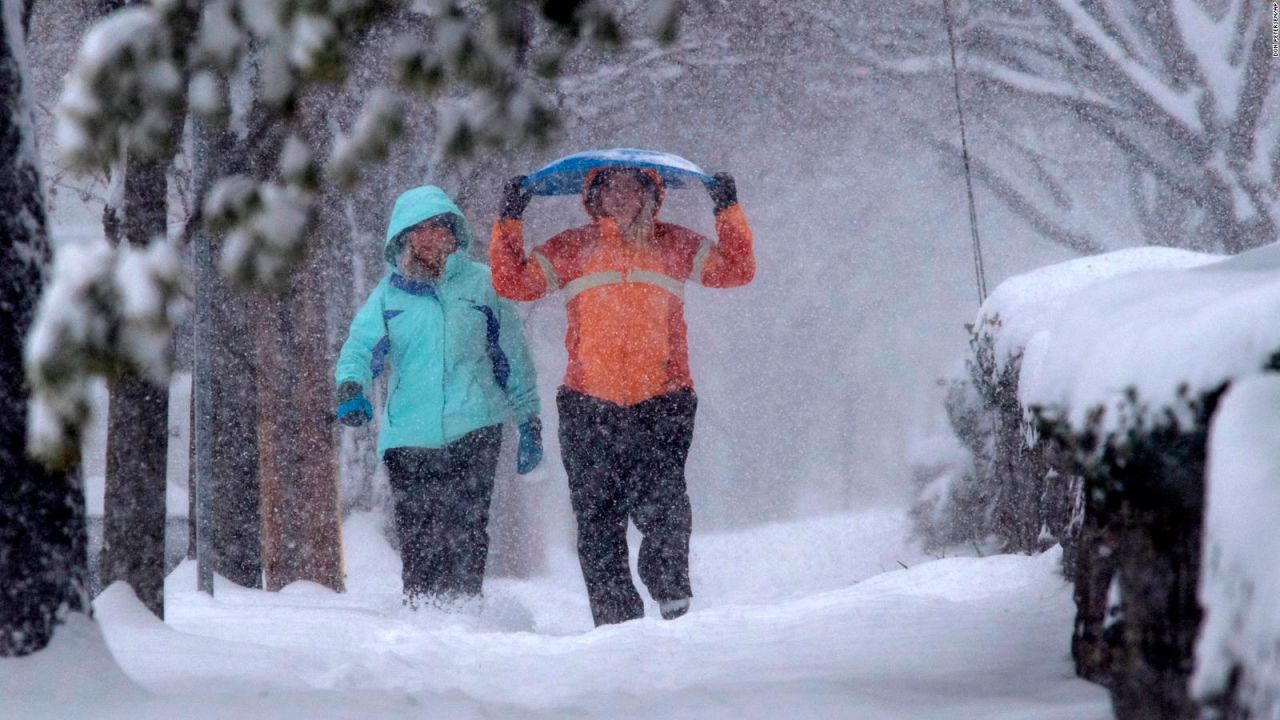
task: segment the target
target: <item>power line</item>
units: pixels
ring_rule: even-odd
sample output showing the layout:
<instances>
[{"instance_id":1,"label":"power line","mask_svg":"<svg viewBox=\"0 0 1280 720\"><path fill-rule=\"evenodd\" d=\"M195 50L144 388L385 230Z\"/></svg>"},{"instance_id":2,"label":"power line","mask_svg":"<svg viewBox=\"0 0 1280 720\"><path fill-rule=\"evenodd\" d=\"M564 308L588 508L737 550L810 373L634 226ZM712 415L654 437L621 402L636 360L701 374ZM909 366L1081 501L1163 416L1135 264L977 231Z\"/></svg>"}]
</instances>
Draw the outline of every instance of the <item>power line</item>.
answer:
<instances>
[{"instance_id":1,"label":"power line","mask_svg":"<svg viewBox=\"0 0 1280 720\"><path fill-rule=\"evenodd\" d=\"M955 102L959 121L964 172L967 193L970 225L974 258L975 275L980 305L984 302L987 295L987 289L982 251L977 221L976 207L972 184L970 160L960 92L959 79L952 15L949 0L943 0L945 22L950 50L950 56L953 73L953 82Z\"/></svg>"}]
</instances>

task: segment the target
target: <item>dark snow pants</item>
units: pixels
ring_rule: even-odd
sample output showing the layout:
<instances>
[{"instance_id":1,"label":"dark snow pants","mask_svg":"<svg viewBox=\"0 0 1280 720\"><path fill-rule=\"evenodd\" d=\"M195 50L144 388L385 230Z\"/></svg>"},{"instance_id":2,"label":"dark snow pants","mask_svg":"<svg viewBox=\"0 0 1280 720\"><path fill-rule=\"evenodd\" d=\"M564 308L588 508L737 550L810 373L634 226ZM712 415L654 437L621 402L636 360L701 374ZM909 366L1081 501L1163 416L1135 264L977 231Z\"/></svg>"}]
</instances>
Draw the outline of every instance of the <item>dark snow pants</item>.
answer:
<instances>
[{"instance_id":1,"label":"dark snow pants","mask_svg":"<svg viewBox=\"0 0 1280 720\"><path fill-rule=\"evenodd\" d=\"M643 617L643 602L631 579L626 532L631 518L643 536L639 557L639 575L655 601L692 597L688 568L691 512L684 471L692 436L697 400L692 390L673 392L626 408L562 387L557 394L562 455L568 476L573 508L577 519L579 557L596 626Z\"/></svg>"},{"instance_id":2,"label":"dark snow pants","mask_svg":"<svg viewBox=\"0 0 1280 720\"><path fill-rule=\"evenodd\" d=\"M387 466L394 503L396 524L401 543L403 591L408 604L415 605L420 601L450 600L480 594L488 550L487 521L501 439L501 426L490 426L472 432L440 449L403 447L386 449L384 459Z\"/></svg>"}]
</instances>

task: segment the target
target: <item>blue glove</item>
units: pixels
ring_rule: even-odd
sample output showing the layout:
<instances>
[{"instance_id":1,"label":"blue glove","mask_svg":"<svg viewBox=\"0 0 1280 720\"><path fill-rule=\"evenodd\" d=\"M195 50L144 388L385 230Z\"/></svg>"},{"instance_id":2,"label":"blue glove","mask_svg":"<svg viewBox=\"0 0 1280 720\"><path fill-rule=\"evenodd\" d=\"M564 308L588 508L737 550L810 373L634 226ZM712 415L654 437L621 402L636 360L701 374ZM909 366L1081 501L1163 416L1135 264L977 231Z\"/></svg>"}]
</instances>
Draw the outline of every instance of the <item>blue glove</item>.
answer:
<instances>
[{"instance_id":1,"label":"blue glove","mask_svg":"<svg viewBox=\"0 0 1280 720\"><path fill-rule=\"evenodd\" d=\"M522 475L529 473L539 465L543 458L543 451L541 437L541 419L535 416L519 426L519 440L517 462L517 472Z\"/></svg>"},{"instance_id":2,"label":"blue glove","mask_svg":"<svg viewBox=\"0 0 1280 720\"><path fill-rule=\"evenodd\" d=\"M340 385L338 392L339 402L336 413L339 421L348 426L357 427L372 419L372 406L363 394L363 390L359 383L352 381L346 381Z\"/></svg>"}]
</instances>

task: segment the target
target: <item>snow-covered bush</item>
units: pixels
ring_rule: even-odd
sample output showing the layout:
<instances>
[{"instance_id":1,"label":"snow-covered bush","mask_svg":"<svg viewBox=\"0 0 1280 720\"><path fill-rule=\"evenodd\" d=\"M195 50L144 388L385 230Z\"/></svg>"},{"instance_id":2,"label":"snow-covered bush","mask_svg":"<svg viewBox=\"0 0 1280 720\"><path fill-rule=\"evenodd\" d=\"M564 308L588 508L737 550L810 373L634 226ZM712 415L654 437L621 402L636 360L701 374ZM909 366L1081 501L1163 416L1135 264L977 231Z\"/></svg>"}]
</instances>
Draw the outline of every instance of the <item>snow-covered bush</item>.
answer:
<instances>
[{"instance_id":1,"label":"snow-covered bush","mask_svg":"<svg viewBox=\"0 0 1280 720\"><path fill-rule=\"evenodd\" d=\"M1280 308L1280 245L1272 245L1229 259L1165 249L1143 248L1063 263L1006 281L983 306L983 318L1000 316L1000 324L989 323L997 366L1017 367L1017 404L1030 430L1026 444L1044 448L1048 466L1063 475L1082 477L1084 507L1075 572L1078 613L1074 651L1081 674L1108 683L1119 717L1191 717L1196 710L1186 690L1200 610L1197 602L1208 429L1223 392L1238 380L1278 367L1280 328L1272 321ZM1122 606L1124 615L1108 617L1109 606Z\"/></svg>"},{"instance_id":2,"label":"snow-covered bush","mask_svg":"<svg viewBox=\"0 0 1280 720\"><path fill-rule=\"evenodd\" d=\"M1069 535L1076 486L1052 473L1045 455L1046 447L1027 440L1034 433L1018 400L1019 351L1004 362L996 362L996 339L1002 324L999 316L985 317L971 333L970 351L961 374L949 381L946 409L952 431L967 450L968 461L932 470L918 465L916 503L912 510L916 531L928 548L938 551L960 544L984 552L1034 552L1044 550Z\"/></svg>"},{"instance_id":3,"label":"snow-covered bush","mask_svg":"<svg viewBox=\"0 0 1280 720\"><path fill-rule=\"evenodd\" d=\"M945 553L951 548L964 547L984 552L994 546L990 532L991 516L986 484L978 481L978 470L990 458L992 445L988 416L983 410L981 398L974 392L972 383L962 370L950 379L945 404L950 431L914 444L910 453L915 499L910 511L914 532L928 552Z\"/></svg>"},{"instance_id":4,"label":"snow-covered bush","mask_svg":"<svg viewBox=\"0 0 1280 720\"><path fill-rule=\"evenodd\" d=\"M1217 404L1220 388L1196 396L1182 395L1154 414L1150 405L1130 392L1126 401L1113 406L1123 429L1113 433L1102 431L1104 413L1096 413L1078 430L1036 407L1043 444L1062 449L1065 468L1083 479L1084 509L1074 570L1077 617L1072 646L1079 674L1109 686L1119 718L1148 717L1154 709L1162 717L1190 717L1191 707L1185 691L1194 636L1201 617L1194 595L1198 576L1205 454L1205 430ZM1124 608L1118 616L1112 608Z\"/></svg>"},{"instance_id":5,"label":"snow-covered bush","mask_svg":"<svg viewBox=\"0 0 1280 720\"><path fill-rule=\"evenodd\" d=\"M1280 545L1280 525L1274 516L1280 505L1280 383L1280 375L1270 374L1235 382L1222 400L1210 431L1201 580L1198 596L1206 612L1196 650L1196 666L1191 693L1210 710L1208 717L1280 718L1280 575L1274 556Z\"/></svg>"},{"instance_id":6,"label":"snow-covered bush","mask_svg":"<svg viewBox=\"0 0 1280 720\"><path fill-rule=\"evenodd\" d=\"M1022 396L1023 353L1043 342L1056 317L1063 312L1072 293L1099 281L1137 269L1186 267L1210 260L1214 257L1163 248L1141 248L1082 258L1010 278L997 287L984 304L972 329L964 372L949 382L948 415L953 431L972 454L972 467L964 471L950 470L933 478L924 467L917 471L916 529L927 545L937 549L958 544L1019 552L1039 551L1057 541L1064 544L1064 571L1072 577L1076 569L1075 538L1081 529L1083 501L1081 480L1068 471L1057 447L1037 441L1039 429Z\"/></svg>"}]
</instances>

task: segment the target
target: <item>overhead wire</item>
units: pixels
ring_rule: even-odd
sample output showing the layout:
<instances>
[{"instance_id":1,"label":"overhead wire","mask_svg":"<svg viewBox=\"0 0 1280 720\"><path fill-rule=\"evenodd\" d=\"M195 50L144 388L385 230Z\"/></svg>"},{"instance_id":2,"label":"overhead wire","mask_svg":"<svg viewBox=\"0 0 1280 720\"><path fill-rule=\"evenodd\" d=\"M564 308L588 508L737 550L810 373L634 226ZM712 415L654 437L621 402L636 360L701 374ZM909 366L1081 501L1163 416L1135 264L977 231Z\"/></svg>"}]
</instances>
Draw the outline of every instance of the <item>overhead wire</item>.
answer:
<instances>
[{"instance_id":1,"label":"overhead wire","mask_svg":"<svg viewBox=\"0 0 1280 720\"><path fill-rule=\"evenodd\" d=\"M987 288L983 255L978 225L976 206L972 182L970 157L967 144L967 135L961 98L953 18L949 0L943 0L944 17L950 51L950 57L953 73L953 87L960 132L964 174L967 194L969 217L976 283L979 297L979 307L983 304L987 296Z\"/></svg>"}]
</instances>

